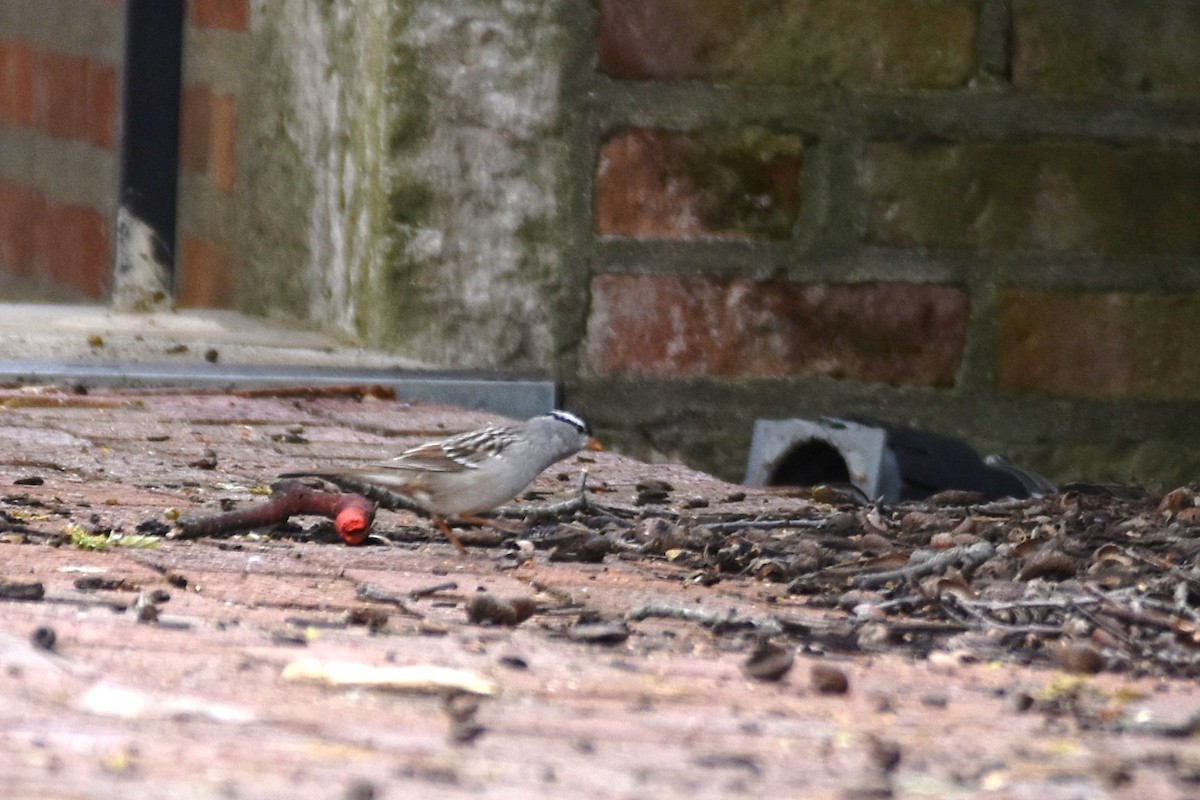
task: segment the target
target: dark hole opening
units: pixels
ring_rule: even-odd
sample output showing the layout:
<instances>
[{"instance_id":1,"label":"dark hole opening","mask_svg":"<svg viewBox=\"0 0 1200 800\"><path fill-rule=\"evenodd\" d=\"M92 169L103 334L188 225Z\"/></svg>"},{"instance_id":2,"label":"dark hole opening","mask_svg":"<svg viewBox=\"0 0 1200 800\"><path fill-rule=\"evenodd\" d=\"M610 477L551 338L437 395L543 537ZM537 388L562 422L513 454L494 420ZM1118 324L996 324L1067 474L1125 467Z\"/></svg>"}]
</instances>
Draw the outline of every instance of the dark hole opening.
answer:
<instances>
[{"instance_id":1,"label":"dark hole opening","mask_svg":"<svg viewBox=\"0 0 1200 800\"><path fill-rule=\"evenodd\" d=\"M816 440L810 440L793 448L777 464L771 474L767 485L778 486L811 486L821 484L842 484L851 482L847 466L839 451L827 443Z\"/></svg>"}]
</instances>

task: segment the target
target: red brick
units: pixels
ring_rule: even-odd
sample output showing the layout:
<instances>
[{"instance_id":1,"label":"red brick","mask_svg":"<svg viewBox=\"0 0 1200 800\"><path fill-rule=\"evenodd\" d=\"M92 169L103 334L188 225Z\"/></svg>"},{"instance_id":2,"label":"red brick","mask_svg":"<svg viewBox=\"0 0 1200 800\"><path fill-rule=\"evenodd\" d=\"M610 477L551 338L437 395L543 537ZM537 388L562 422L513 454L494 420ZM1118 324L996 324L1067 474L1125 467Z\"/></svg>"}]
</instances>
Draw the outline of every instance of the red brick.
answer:
<instances>
[{"instance_id":1,"label":"red brick","mask_svg":"<svg viewBox=\"0 0 1200 800\"><path fill-rule=\"evenodd\" d=\"M803 144L798 136L771 134L760 129L710 130L689 133L659 130L633 129L616 134L601 149L596 177L595 226L598 234L639 238L680 239L684 238L783 239L790 235L800 210L799 189Z\"/></svg>"},{"instance_id":2,"label":"red brick","mask_svg":"<svg viewBox=\"0 0 1200 800\"><path fill-rule=\"evenodd\" d=\"M223 243L203 239L186 233L182 238L178 280L176 290L176 300L179 307L230 308L234 305L236 281L233 264L233 253L229 246Z\"/></svg>"},{"instance_id":3,"label":"red brick","mask_svg":"<svg viewBox=\"0 0 1200 800\"><path fill-rule=\"evenodd\" d=\"M1200 294L1165 295L1116 293L1051 292L1009 288L1000 297L997 379L1000 390L1015 392L1034 392L1059 396L1098 398L1193 399L1200 396L1200 350L1194 345L1200 338Z\"/></svg>"},{"instance_id":4,"label":"red brick","mask_svg":"<svg viewBox=\"0 0 1200 800\"><path fill-rule=\"evenodd\" d=\"M940 285L889 283L834 285L742 280L722 281L666 276L602 275L592 280L592 305L587 327L587 361L595 374L676 377L706 376L772 378L800 375L819 375L898 384L953 385L964 345L969 307L963 290Z\"/></svg>"},{"instance_id":5,"label":"red brick","mask_svg":"<svg viewBox=\"0 0 1200 800\"><path fill-rule=\"evenodd\" d=\"M0 41L0 124L19 126L29 126L33 124L35 111L34 74L34 63L33 52L29 45L22 41Z\"/></svg>"},{"instance_id":6,"label":"red brick","mask_svg":"<svg viewBox=\"0 0 1200 800\"><path fill-rule=\"evenodd\" d=\"M0 267L13 274L28 275L33 270L37 245L37 235L46 210L45 200L39 192L25 187L0 182Z\"/></svg>"},{"instance_id":7,"label":"red brick","mask_svg":"<svg viewBox=\"0 0 1200 800\"><path fill-rule=\"evenodd\" d=\"M733 0L600 0L598 46L601 68L618 79L694 79L748 85L832 86L881 91L963 87L974 74L978 3L974 0L778 0L768 3Z\"/></svg>"},{"instance_id":8,"label":"red brick","mask_svg":"<svg viewBox=\"0 0 1200 800\"><path fill-rule=\"evenodd\" d=\"M226 192L232 192L236 183L236 148L238 117L235 97L231 94L217 94L207 84L192 84L183 88L181 102L180 153L181 169L188 172L207 175L215 187Z\"/></svg>"},{"instance_id":9,"label":"red brick","mask_svg":"<svg viewBox=\"0 0 1200 800\"><path fill-rule=\"evenodd\" d=\"M185 171L198 174L207 173L212 139L212 90L207 84L193 84L183 87L181 99L180 143L180 168Z\"/></svg>"},{"instance_id":10,"label":"red brick","mask_svg":"<svg viewBox=\"0 0 1200 800\"><path fill-rule=\"evenodd\" d=\"M236 165L237 109L233 95L227 94L213 94L211 100L210 154L209 159L210 179L215 187L228 193L233 191L236 181Z\"/></svg>"},{"instance_id":11,"label":"red brick","mask_svg":"<svg viewBox=\"0 0 1200 800\"><path fill-rule=\"evenodd\" d=\"M23 125L34 124L52 136L83 140L110 149L115 142L117 93L115 69L111 66L90 61L84 58L56 52L34 51L21 43L10 43L7 47L0 45L0 81L4 87L0 99L0 120Z\"/></svg>"},{"instance_id":12,"label":"red brick","mask_svg":"<svg viewBox=\"0 0 1200 800\"><path fill-rule=\"evenodd\" d=\"M88 91L89 63L86 58L55 52L40 52L35 55L35 81L37 102L36 121L38 127L55 137L86 139L88 132Z\"/></svg>"},{"instance_id":13,"label":"red brick","mask_svg":"<svg viewBox=\"0 0 1200 800\"><path fill-rule=\"evenodd\" d=\"M946 143L919 145L891 142L868 145L865 169L869 216L868 237L875 242L894 246L1078 252L1122 255L1139 253L1200 254L1200 148L1147 145L1114 145L1098 142L1061 141L1028 143Z\"/></svg>"},{"instance_id":14,"label":"red brick","mask_svg":"<svg viewBox=\"0 0 1200 800\"><path fill-rule=\"evenodd\" d=\"M1107 95L1116 92L1195 98L1200 95L1200 4L1175 0L1140 0L1136 4L1121 0L1014 0L1012 8L1013 30L1013 83L1016 88L1033 93L1061 96Z\"/></svg>"},{"instance_id":15,"label":"red brick","mask_svg":"<svg viewBox=\"0 0 1200 800\"><path fill-rule=\"evenodd\" d=\"M92 298L102 299L109 279L111 268L110 223L106 217L90 207L49 203L38 191L0 182L0 268L21 276L36 276L77 290Z\"/></svg>"},{"instance_id":16,"label":"red brick","mask_svg":"<svg viewBox=\"0 0 1200 800\"><path fill-rule=\"evenodd\" d=\"M49 204L38 230L35 262L43 275L56 283L76 289L89 297L102 299L110 280L112 258L109 220L96 210L86 206Z\"/></svg>"},{"instance_id":17,"label":"red brick","mask_svg":"<svg viewBox=\"0 0 1200 800\"><path fill-rule=\"evenodd\" d=\"M245 31L248 26L248 0L190 0L190 18L192 23L199 27L220 28L237 31Z\"/></svg>"},{"instance_id":18,"label":"red brick","mask_svg":"<svg viewBox=\"0 0 1200 800\"><path fill-rule=\"evenodd\" d=\"M116 72L113 67L100 64L92 64L89 71L87 102L87 140L100 147L111 148L115 145L117 90L116 85Z\"/></svg>"}]
</instances>

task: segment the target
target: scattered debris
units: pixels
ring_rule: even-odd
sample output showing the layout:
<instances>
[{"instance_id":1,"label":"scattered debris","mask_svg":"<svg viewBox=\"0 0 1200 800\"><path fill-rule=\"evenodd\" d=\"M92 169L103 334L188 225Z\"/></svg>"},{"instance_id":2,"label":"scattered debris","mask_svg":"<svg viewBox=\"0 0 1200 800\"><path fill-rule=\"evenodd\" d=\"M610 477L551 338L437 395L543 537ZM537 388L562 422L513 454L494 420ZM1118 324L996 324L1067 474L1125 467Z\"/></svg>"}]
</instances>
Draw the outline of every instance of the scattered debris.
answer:
<instances>
[{"instance_id":1,"label":"scattered debris","mask_svg":"<svg viewBox=\"0 0 1200 800\"><path fill-rule=\"evenodd\" d=\"M218 464L218 460L216 452L210 448L206 448L201 457L188 463L188 466L203 470L215 470Z\"/></svg>"},{"instance_id":2,"label":"scattered debris","mask_svg":"<svg viewBox=\"0 0 1200 800\"><path fill-rule=\"evenodd\" d=\"M746 753L711 753L698 756L691 761L697 766L709 769L730 769L744 771L751 775L757 776L761 774L763 770L756 756Z\"/></svg>"},{"instance_id":3,"label":"scattered debris","mask_svg":"<svg viewBox=\"0 0 1200 800\"><path fill-rule=\"evenodd\" d=\"M818 663L813 665L810 671L810 682L814 690L821 694L846 694L849 690L849 678L841 668L823 663Z\"/></svg>"},{"instance_id":4,"label":"scattered debris","mask_svg":"<svg viewBox=\"0 0 1200 800\"><path fill-rule=\"evenodd\" d=\"M1093 674L1101 672L1105 666L1105 660L1103 655L1097 648L1086 642L1062 642L1055 649L1055 659L1062 668L1070 672L1085 674Z\"/></svg>"},{"instance_id":5,"label":"scattered debris","mask_svg":"<svg viewBox=\"0 0 1200 800\"><path fill-rule=\"evenodd\" d=\"M303 434L304 426L294 425L287 428L282 432L273 434L270 437L272 441L283 444L308 444L309 440Z\"/></svg>"},{"instance_id":6,"label":"scattered debris","mask_svg":"<svg viewBox=\"0 0 1200 800\"><path fill-rule=\"evenodd\" d=\"M412 592L404 597L398 596L379 587L369 584L362 584L357 587L356 596L361 600L369 602L381 603L393 606L407 616L418 618L423 617L420 613L413 610L406 604L406 598L412 598Z\"/></svg>"},{"instance_id":7,"label":"scattered debris","mask_svg":"<svg viewBox=\"0 0 1200 800\"><path fill-rule=\"evenodd\" d=\"M124 534L116 531L106 530L98 530L94 532L90 532L82 525L76 523L68 526L66 530L67 537L72 544L82 550L103 551L114 547L131 548L153 548L158 546L160 542L160 537L139 534Z\"/></svg>"},{"instance_id":8,"label":"scattered debris","mask_svg":"<svg viewBox=\"0 0 1200 800\"><path fill-rule=\"evenodd\" d=\"M101 681L88 689L79 699L78 706L82 710L93 715L123 719L198 719L227 724L248 724L256 721L257 717L252 711L241 707L190 696L150 693Z\"/></svg>"},{"instance_id":9,"label":"scattered debris","mask_svg":"<svg viewBox=\"0 0 1200 800\"><path fill-rule=\"evenodd\" d=\"M511 627L518 625L531 617L537 610L537 603L531 599L526 597L502 598L487 592L479 592L471 596L466 608L468 621L475 625L488 623Z\"/></svg>"},{"instance_id":10,"label":"scattered debris","mask_svg":"<svg viewBox=\"0 0 1200 800\"><path fill-rule=\"evenodd\" d=\"M74 588L82 592L109 591L116 591L125 590L131 588L123 578L107 578L95 575L90 575L75 579L73 583Z\"/></svg>"},{"instance_id":11,"label":"scattered debris","mask_svg":"<svg viewBox=\"0 0 1200 800\"><path fill-rule=\"evenodd\" d=\"M499 694L499 685L474 671L427 665L397 666L376 666L355 662L314 659L301 659L286 666L282 673L284 680L319 683L336 687L360 687L393 692L440 695L455 692L486 696Z\"/></svg>"},{"instance_id":12,"label":"scattered debris","mask_svg":"<svg viewBox=\"0 0 1200 800\"><path fill-rule=\"evenodd\" d=\"M343 796L345 800L375 800L379 796L375 784L368 780L364 779L355 779L347 788Z\"/></svg>"},{"instance_id":13,"label":"scattered debris","mask_svg":"<svg viewBox=\"0 0 1200 800\"><path fill-rule=\"evenodd\" d=\"M149 592L141 592L138 595L133 606L138 623L151 624L158 622L159 618L159 611L157 603L154 597Z\"/></svg>"},{"instance_id":14,"label":"scattered debris","mask_svg":"<svg viewBox=\"0 0 1200 800\"><path fill-rule=\"evenodd\" d=\"M286 629L276 629L269 632L269 639L275 644L294 646L301 647L306 647L312 637L311 634L316 632L311 629L300 630Z\"/></svg>"},{"instance_id":15,"label":"scattered debris","mask_svg":"<svg viewBox=\"0 0 1200 800\"><path fill-rule=\"evenodd\" d=\"M501 655L497 660L500 664L515 670L525 670L529 669L529 663L523 656L512 654Z\"/></svg>"},{"instance_id":16,"label":"scattered debris","mask_svg":"<svg viewBox=\"0 0 1200 800\"><path fill-rule=\"evenodd\" d=\"M699 609L673 606L657 603L648 603L629 611L625 618L630 621L639 621L653 617L678 619L695 622L718 633L733 631L752 631L764 637L774 636L783 633L783 628L779 622L773 619L754 620L740 617L732 610L724 614L717 614Z\"/></svg>"},{"instance_id":17,"label":"scattered debris","mask_svg":"<svg viewBox=\"0 0 1200 800\"><path fill-rule=\"evenodd\" d=\"M742 665L742 672L749 677L763 681L779 681L791 670L794 660L794 648L788 647L774 643L766 639L758 640L755 648L747 659Z\"/></svg>"},{"instance_id":18,"label":"scattered debris","mask_svg":"<svg viewBox=\"0 0 1200 800\"><path fill-rule=\"evenodd\" d=\"M370 438L425 437L437 423L391 424L395 410L371 418L373 402L274 392L265 413L248 414L227 396L187 400L204 408L176 415L136 412L147 428L121 427L121 440L106 438L107 417L87 421L96 438L35 456L10 450L11 475L46 475L0 499L6 579L44 582L42 603L5 604L23 655L4 657L0 677L25 725L10 734L9 761L52 780L98 772L97 760L109 752L111 768L145 783L167 773L150 738L173 726L94 720L81 725L119 731L87 749L82 770L53 730L81 727L78 700L101 672L148 690L180 679L215 698L256 709L261 727L235 732L258 760L289 754L272 779L367 798L398 781L458 784L465 790L530 789L516 779L546 782L543 793L583 794L576 767L624 771L644 794L771 795L798 791L837 797L883 797L917 793L1037 792L1040 781L1088 782L1053 790L1084 795L1127 783L1139 797L1177 780L1176 794L1200 774L1193 751L1200 723L1185 676L1200 677L1200 516L1195 486L1158 496L1082 487L1038 499L992 501L966 490L943 491L919 501L887 503L836 487L737 491L691 477L679 467L596 461L593 490L572 493L572 470L549 476L519 502L548 504L501 510L506 527L466 532L471 544L497 548L457 560L405 514L380 514L378 537L391 547L329 548L331 525L265 529L233 539L163 543L153 551L118 549L125 536L161 534L177 515L262 504L254 480L287 455L271 433L307 434L287 424L293 406L332 459ZM482 706L442 680L396 689L377 675L357 684L362 669L383 670L414 661L475 669L474 679L514 685L502 704ZM106 713L165 717L213 714L168 696L139 692L140 701L112 695ZM335 668L292 670L296 680L361 687L341 693L279 680L280 669L302 656L358 662L349 676ZM470 627L468 612L489 625L512 623L513 597L524 592L543 605L520 628ZM204 737L174 751L193 769L212 743L232 754L229 739ZM208 445L221 454L216 482L183 465ZM174 607L195 615L191 635L166 633ZM387 698L369 690L378 683L386 691L422 691L435 699ZM973 737L964 748L942 740L937 727ZM246 795L260 787L231 783L216 792ZM128 607L157 623L135 627ZM58 672L79 669L88 676L65 682ZM805 773L785 768L798 751ZM164 419L186 420L163 437ZM500 597L477 599L480 584Z\"/></svg>"},{"instance_id":19,"label":"scattered debris","mask_svg":"<svg viewBox=\"0 0 1200 800\"><path fill-rule=\"evenodd\" d=\"M640 506L654 504L662 504L667 503L674 488L668 481L655 478L649 478L638 482L635 486L635 493L634 504Z\"/></svg>"},{"instance_id":20,"label":"scattered debris","mask_svg":"<svg viewBox=\"0 0 1200 800\"><path fill-rule=\"evenodd\" d=\"M458 589L458 583L454 581L445 581L431 585L411 590L405 596L411 600L418 600L441 593L454 591Z\"/></svg>"},{"instance_id":21,"label":"scattered debris","mask_svg":"<svg viewBox=\"0 0 1200 800\"><path fill-rule=\"evenodd\" d=\"M611 645L620 644L627 640L630 634L628 627L622 622L580 622L567 629L567 637L572 641L590 644Z\"/></svg>"},{"instance_id":22,"label":"scattered debris","mask_svg":"<svg viewBox=\"0 0 1200 800\"><path fill-rule=\"evenodd\" d=\"M476 720L476 715L479 710L481 698L477 695L455 692L444 695L442 706L444 712L450 720L449 739L452 744L460 745L473 743L477 739L486 731L485 727Z\"/></svg>"},{"instance_id":23,"label":"scattered debris","mask_svg":"<svg viewBox=\"0 0 1200 800\"><path fill-rule=\"evenodd\" d=\"M41 601L45 596L45 586L40 582L13 582L5 581L0 583L0 600L35 601Z\"/></svg>"},{"instance_id":24,"label":"scattered debris","mask_svg":"<svg viewBox=\"0 0 1200 800\"><path fill-rule=\"evenodd\" d=\"M875 767L886 773L892 773L900 763L902 756L902 749L900 744L894 740L881 737L871 733L867 738L868 752L872 762Z\"/></svg>"},{"instance_id":25,"label":"scattered debris","mask_svg":"<svg viewBox=\"0 0 1200 800\"><path fill-rule=\"evenodd\" d=\"M547 561L556 562L601 563L608 554L615 549L606 537L587 531L568 530L550 539L542 540L551 547Z\"/></svg>"},{"instance_id":26,"label":"scattered debris","mask_svg":"<svg viewBox=\"0 0 1200 800\"><path fill-rule=\"evenodd\" d=\"M35 647L47 651L55 651L57 640L57 635L55 631L52 627L45 625L41 625L36 628L31 636L31 640Z\"/></svg>"},{"instance_id":27,"label":"scattered debris","mask_svg":"<svg viewBox=\"0 0 1200 800\"><path fill-rule=\"evenodd\" d=\"M359 607L347 611L346 620L349 625L366 627L370 633L375 634L381 632L386 628L389 617L387 613L377 608L371 607Z\"/></svg>"}]
</instances>

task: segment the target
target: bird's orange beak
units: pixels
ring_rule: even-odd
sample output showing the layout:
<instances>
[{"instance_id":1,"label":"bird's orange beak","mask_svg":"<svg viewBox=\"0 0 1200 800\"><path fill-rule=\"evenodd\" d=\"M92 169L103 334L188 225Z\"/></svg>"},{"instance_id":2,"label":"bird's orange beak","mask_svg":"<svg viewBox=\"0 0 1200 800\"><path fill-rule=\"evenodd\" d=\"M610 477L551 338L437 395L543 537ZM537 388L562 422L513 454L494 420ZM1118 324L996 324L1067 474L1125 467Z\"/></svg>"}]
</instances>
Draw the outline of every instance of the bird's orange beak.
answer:
<instances>
[{"instance_id":1,"label":"bird's orange beak","mask_svg":"<svg viewBox=\"0 0 1200 800\"><path fill-rule=\"evenodd\" d=\"M602 451L606 449L604 447L597 438L591 437L585 446L588 451Z\"/></svg>"}]
</instances>

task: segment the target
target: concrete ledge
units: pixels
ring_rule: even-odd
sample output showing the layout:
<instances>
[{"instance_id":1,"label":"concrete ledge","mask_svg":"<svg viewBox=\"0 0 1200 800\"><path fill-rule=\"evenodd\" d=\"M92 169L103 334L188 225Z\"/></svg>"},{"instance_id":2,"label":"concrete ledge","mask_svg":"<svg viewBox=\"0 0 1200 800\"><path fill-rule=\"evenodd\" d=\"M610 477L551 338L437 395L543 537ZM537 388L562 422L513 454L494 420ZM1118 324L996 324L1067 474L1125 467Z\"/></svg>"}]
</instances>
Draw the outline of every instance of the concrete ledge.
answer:
<instances>
[{"instance_id":1,"label":"concrete ledge","mask_svg":"<svg viewBox=\"0 0 1200 800\"><path fill-rule=\"evenodd\" d=\"M189 311L142 314L121 314L96 306L36 305L0 304L0 382L80 384L90 386L171 386L234 389L263 387L377 385L393 389L401 400L450 404L524 419L554 409L557 397L556 383L541 375L479 370L447 371L394 354L351 346L320 332L291 328L227 311Z\"/></svg>"}]
</instances>

